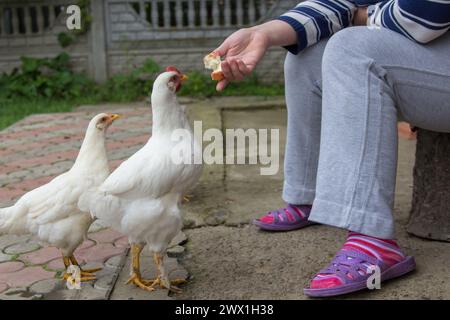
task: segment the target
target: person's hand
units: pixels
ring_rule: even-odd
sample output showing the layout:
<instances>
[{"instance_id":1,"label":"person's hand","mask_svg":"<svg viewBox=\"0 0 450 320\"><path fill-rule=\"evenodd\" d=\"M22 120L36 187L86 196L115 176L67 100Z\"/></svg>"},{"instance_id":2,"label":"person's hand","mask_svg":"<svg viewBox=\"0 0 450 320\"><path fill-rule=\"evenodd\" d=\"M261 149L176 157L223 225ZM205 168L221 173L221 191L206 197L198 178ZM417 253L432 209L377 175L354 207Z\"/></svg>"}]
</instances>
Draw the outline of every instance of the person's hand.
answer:
<instances>
[{"instance_id":1,"label":"person's hand","mask_svg":"<svg viewBox=\"0 0 450 320\"><path fill-rule=\"evenodd\" d=\"M366 7L359 7L355 12L353 21L353 25L358 26L365 26L367 25L368 15L368 8Z\"/></svg>"},{"instance_id":2,"label":"person's hand","mask_svg":"<svg viewBox=\"0 0 450 320\"><path fill-rule=\"evenodd\" d=\"M225 40L220 47L213 51L226 59L221 64L225 79L217 83L217 90L221 91L227 86L230 81L242 81L246 76L250 75L265 54L268 48L272 46L286 46L295 44L297 41L297 36L295 31L288 23L278 20L273 20L251 28L242 29L234 33Z\"/></svg>"},{"instance_id":3,"label":"person's hand","mask_svg":"<svg viewBox=\"0 0 450 320\"><path fill-rule=\"evenodd\" d=\"M227 86L230 81L242 81L246 76L250 75L256 66L264 56L269 46L269 38L267 34L256 27L254 28L248 28L239 30L227 38L214 52L225 58L221 65L225 79L221 81L217 84L217 91L221 91Z\"/></svg>"}]
</instances>

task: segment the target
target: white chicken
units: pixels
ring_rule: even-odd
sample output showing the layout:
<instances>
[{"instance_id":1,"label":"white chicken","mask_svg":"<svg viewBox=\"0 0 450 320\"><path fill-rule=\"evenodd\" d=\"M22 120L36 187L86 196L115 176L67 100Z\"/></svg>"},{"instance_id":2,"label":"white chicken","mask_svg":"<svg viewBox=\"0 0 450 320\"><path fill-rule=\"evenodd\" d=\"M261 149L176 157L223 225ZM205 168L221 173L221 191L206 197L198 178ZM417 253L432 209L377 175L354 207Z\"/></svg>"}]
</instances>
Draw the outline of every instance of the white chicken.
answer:
<instances>
[{"instance_id":1,"label":"white chicken","mask_svg":"<svg viewBox=\"0 0 450 320\"><path fill-rule=\"evenodd\" d=\"M79 267L78 263L73 254L74 250L81 244L86 237L88 229L93 221L89 211L81 211L78 207L78 202L81 195L88 190L101 184L110 174L105 145L105 131L120 115L102 113L94 117L89 124L81 148L74 164L69 171L58 176L48 183L23 195L14 206L0 209L0 234L4 233L19 234L31 233L41 242L59 248L62 253L64 264L67 269L71 264ZM94 273L100 269L94 270L81 270L81 281L87 281L95 279ZM63 277L67 280L70 275L66 273Z\"/></svg>"},{"instance_id":2,"label":"white chicken","mask_svg":"<svg viewBox=\"0 0 450 320\"><path fill-rule=\"evenodd\" d=\"M165 72L158 76L154 83L151 99L153 118L153 125L152 136L144 146L116 169L97 190L88 194L80 200L80 207L89 207L91 213L105 225L109 226L128 236L132 252L131 274L127 283L132 283L141 288L152 292L157 285L175 292L181 291L175 285L186 282L182 280L170 281L164 266L164 259L168 245L171 241L180 231L182 227L182 216L179 208L179 204L183 196L198 180L202 171L202 165L187 161L180 163L174 161L172 151L176 149L189 153L189 157L202 151L199 143L195 140L187 118L177 99L176 94L187 77L183 75L174 67L168 67ZM145 244L154 255L154 261L158 268L158 275L156 279L150 280L142 279L140 271L140 254ZM189 137L176 142L172 134L179 129L189 133Z\"/></svg>"}]
</instances>

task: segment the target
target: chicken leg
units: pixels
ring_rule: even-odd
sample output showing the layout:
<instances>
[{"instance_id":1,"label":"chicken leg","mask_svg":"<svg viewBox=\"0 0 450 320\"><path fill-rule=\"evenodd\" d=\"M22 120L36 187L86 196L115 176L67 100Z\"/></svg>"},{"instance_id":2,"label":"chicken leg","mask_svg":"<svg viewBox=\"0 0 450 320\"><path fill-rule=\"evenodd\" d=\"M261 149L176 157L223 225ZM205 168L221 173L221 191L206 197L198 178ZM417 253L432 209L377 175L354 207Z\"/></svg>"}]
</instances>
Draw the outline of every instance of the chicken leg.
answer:
<instances>
[{"instance_id":1,"label":"chicken leg","mask_svg":"<svg viewBox=\"0 0 450 320\"><path fill-rule=\"evenodd\" d=\"M162 288L168 289L169 290L175 293L180 293L183 291L179 288L175 286L178 285L183 284L187 282L185 279L176 279L171 281L169 280L167 275L166 275L163 263L163 255L160 253L155 253L153 258L156 265L158 269L158 275L156 279L153 282L150 287L154 287L158 285Z\"/></svg>"},{"instance_id":2,"label":"chicken leg","mask_svg":"<svg viewBox=\"0 0 450 320\"><path fill-rule=\"evenodd\" d=\"M152 280L146 280L142 279L140 271L140 254L143 248L143 246L136 244L132 244L131 246L132 260L132 268L131 275L126 284L128 284L132 283L138 287L144 290L149 291L154 291L153 285L152 285L154 281Z\"/></svg>"}]
</instances>

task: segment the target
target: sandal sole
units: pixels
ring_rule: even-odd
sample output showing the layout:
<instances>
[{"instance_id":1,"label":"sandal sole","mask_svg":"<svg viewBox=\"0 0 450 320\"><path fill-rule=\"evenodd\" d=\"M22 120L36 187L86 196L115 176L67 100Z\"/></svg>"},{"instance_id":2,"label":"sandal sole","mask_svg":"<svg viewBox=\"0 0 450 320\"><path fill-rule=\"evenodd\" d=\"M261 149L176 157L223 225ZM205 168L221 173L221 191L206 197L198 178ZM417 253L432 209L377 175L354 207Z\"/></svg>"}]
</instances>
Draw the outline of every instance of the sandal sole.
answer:
<instances>
[{"instance_id":1,"label":"sandal sole","mask_svg":"<svg viewBox=\"0 0 450 320\"><path fill-rule=\"evenodd\" d=\"M369 290L367 286L367 280L366 280L355 283L352 283L333 288L316 289L304 288L304 294L311 297L329 297L351 293L363 290ZM392 266L381 273L381 282L400 277L412 271L416 268L415 259L411 256L407 256L403 261Z\"/></svg>"},{"instance_id":2,"label":"sandal sole","mask_svg":"<svg viewBox=\"0 0 450 320\"><path fill-rule=\"evenodd\" d=\"M253 224L263 230L268 231L291 231L303 228L308 226L317 224L317 223L310 221L303 221L300 223L289 225L285 225L267 224L262 222L258 220L253 220Z\"/></svg>"}]
</instances>

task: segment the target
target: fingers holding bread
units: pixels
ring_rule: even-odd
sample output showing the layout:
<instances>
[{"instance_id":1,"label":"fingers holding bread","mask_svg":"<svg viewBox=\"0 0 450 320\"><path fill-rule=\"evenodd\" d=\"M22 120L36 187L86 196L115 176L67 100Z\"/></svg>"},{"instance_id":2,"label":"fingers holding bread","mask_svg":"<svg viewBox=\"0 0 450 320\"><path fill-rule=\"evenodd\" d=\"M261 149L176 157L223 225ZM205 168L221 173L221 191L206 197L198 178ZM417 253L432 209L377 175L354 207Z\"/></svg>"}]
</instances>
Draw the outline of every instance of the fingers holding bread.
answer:
<instances>
[{"instance_id":1,"label":"fingers holding bread","mask_svg":"<svg viewBox=\"0 0 450 320\"><path fill-rule=\"evenodd\" d=\"M251 70L241 59L234 57L228 58L222 61L219 53L216 51L211 53L204 57L204 64L206 69L212 70L211 75L211 79L218 82L216 87L217 91L222 91L228 85L230 81L242 81L247 75L251 74Z\"/></svg>"},{"instance_id":2,"label":"fingers holding bread","mask_svg":"<svg viewBox=\"0 0 450 320\"><path fill-rule=\"evenodd\" d=\"M226 78L225 77L223 72L222 69L221 62L222 64L221 58L219 54L215 52L213 52L204 57L204 60L205 68L208 69L212 70L211 76L212 80L217 81L221 81Z\"/></svg>"}]
</instances>

